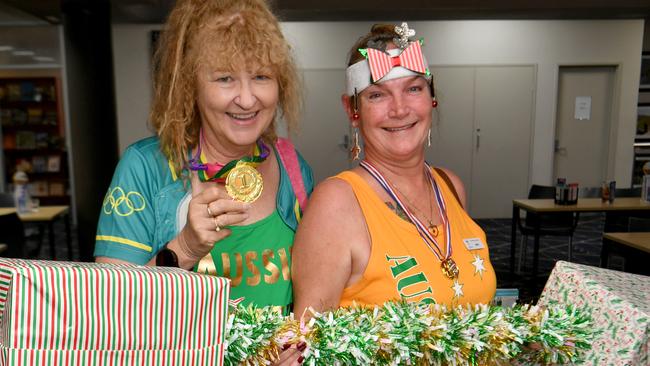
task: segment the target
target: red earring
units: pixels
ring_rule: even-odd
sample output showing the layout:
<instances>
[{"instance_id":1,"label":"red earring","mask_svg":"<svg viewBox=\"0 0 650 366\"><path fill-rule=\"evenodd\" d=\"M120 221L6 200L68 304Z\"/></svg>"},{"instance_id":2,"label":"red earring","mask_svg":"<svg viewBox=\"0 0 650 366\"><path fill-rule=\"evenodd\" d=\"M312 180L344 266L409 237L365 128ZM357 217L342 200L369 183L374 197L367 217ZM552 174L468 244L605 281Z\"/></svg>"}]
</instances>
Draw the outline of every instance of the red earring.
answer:
<instances>
[{"instance_id":1,"label":"red earring","mask_svg":"<svg viewBox=\"0 0 650 366\"><path fill-rule=\"evenodd\" d=\"M432 101L432 107L435 108L438 106L438 103L436 99L434 98Z\"/></svg>"},{"instance_id":2,"label":"red earring","mask_svg":"<svg viewBox=\"0 0 650 366\"><path fill-rule=\"evenodd\" d=\"M354 112L352 117L354 121L359 120L360 117L358 113L355 112L355 114Z\"/></svg>"}]
</instances>

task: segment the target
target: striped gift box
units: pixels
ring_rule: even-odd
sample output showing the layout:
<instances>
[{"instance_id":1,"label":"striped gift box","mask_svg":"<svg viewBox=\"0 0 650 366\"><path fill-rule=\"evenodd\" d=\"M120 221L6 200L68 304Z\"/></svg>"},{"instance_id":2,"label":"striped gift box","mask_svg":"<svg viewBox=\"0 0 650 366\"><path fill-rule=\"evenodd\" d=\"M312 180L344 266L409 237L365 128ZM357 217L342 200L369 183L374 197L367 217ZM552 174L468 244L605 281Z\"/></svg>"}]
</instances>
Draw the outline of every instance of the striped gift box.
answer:
<instances>
[{"instance_id":1,"label":"striped gift box","mask_svg":"<svg viewBox=\"0 0 650 366\"><path fill-rule=\"evenodd\" d=\"M46 261L32 261L0 258L0 365L223 365L223 344L229 294L229 280L171 268Z\"/></svg>"}]
</instances>

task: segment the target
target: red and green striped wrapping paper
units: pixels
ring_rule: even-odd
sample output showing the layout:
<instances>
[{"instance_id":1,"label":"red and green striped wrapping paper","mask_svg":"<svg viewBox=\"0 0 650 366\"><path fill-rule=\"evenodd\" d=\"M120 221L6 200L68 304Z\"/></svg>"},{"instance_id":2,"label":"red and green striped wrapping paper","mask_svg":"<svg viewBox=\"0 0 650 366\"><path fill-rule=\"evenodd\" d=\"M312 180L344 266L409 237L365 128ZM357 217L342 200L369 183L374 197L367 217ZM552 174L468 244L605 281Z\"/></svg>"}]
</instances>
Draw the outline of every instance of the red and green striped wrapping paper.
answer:
<instances>
[{"instance_id":1,"label":"red and green striped wrapping paper","mask_svg":"<svg viewBox=\"0 0 650 366\"><path fill-rule=\"evenodd\" d=\"M223 343L230 286L229 280L171 268L45 261L34 261L0 258L0 365L223 365Z\"/></svg>"}]
</instances>

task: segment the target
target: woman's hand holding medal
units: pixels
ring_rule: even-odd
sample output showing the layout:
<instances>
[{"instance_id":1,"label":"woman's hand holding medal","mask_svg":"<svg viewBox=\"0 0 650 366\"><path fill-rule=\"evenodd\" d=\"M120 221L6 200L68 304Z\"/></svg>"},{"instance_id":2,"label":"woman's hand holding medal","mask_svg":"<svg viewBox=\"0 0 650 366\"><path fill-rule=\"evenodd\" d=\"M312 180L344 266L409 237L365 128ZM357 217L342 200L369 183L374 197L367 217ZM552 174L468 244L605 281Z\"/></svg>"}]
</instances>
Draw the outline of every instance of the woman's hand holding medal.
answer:
<instances>
[{"instance_id":1,"label":"woman's hand holding medal","mask_svg":"<svg viewBox=\"0 0 650 366\"><path fill-rule=\"evenodd\" d=\"M231 231L225 227L243 222L249 215L250 203L246 203L235 200L227 193L222 184L211 184L206 189L204 184L193 184L192 198L189 205L186 225L177 237L178 247L184 258L179 258L179 263L188 262L194 264L210 252L215 243L230 235Z\"/></svg>"}]
</instances>

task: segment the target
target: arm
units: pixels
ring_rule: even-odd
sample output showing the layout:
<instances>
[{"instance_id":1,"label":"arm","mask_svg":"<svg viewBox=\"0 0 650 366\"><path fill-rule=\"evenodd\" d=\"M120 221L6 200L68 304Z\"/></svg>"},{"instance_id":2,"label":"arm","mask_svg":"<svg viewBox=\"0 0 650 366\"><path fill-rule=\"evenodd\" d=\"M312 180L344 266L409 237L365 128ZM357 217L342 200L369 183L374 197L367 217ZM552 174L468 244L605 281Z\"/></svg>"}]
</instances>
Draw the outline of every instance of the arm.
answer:
<instances>
[{"instance_id":1,"label":"arm","mask_svg":"<svg viewBox=\"0 0 650 366\"><path fill-rule=\"evenodd\" d=\"M97 262L109 263L130 263L146 265L155 265L156 254L163 248L161 243L154 243L154 235L158 230L173 231L168 227L159 227L160 223L156 221L153 203L157 187L154 182L161 173L157 166L147 163L147 158L136 147L129 147L117 168L100 214L95 252ZM172 237L168 236L164 239L169 241L165 245L176 253L180 268L190 269L204 256L209 252L215 243L230 234L230 230L223 229L215 231L217 224L220 228L240 222L248 217L248 205L232 200L221 186L211 184L203 186L193 174L191 183L192 189L192 198L189 204L186 225L179 234ZM132 196L130 206L125 202ZM214 218L207 213L211 212Z\"/></svg>"},{"instance_id":2,"label":"arm","mask_svg":"<svg viewBox=\"0 0 650 366\"><path fill-rule=\"evenodd\" d=\"M464 186L460 178L455 174L451 171L445 168L439 168L441 169L446 173L453 184L456 191L460 199L462 207L465 208L467 207L466 196L466 192L464 188Z\"/></svg>"},{"instance_id":3,"label":"arm","mask_svg":"<svg viewBox=\"0 0 650 366\"><path fill-rule=\"evenodd\" d=\"M193 182L193 196L189 203L187 223L180 233L165 245L177 255L179 268L190 269L211 250L215 243L231 234L231 230L223 228L216 232L216 225L222 227L238 223L246 219L248 215L249 204L236 201L231 199L223 187L214 185L202 191L198 187L197 182ZM131 263L120 259L98 256L96 262L119 264L126 264ZM156 262L156 254L144 265L155 266ZM207 212L211 212L215 216L210 216ZM191 179L196 180L196 176Z\"/></svg>"},{"instance_id":4,"label":"arm","mask_svg":"<svg viewBox=\"0 0 650 366\"><path fill-rule=\"evenodd\" d=\"M362 213L351 187L345 182L339 179L328 179L317 186L312 195L304 217L297 231L292 252L292 277L294 292L294 313L300 317L306 308L311 307L318 311L337 308L344 288L356 280L354 274L358 272L359 252L366 248L369 253L368 235Z\"/></svg>"}]
</instances>

